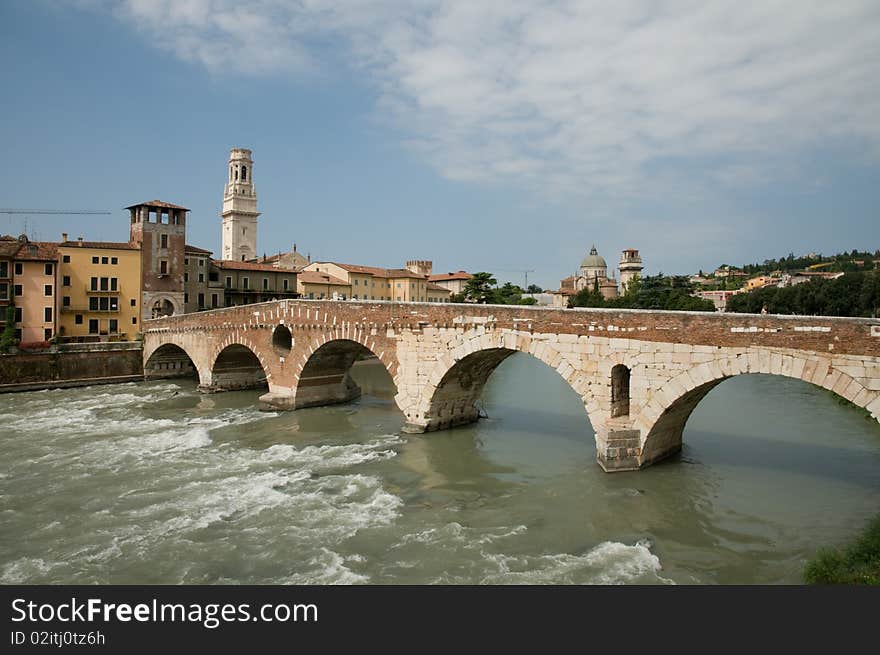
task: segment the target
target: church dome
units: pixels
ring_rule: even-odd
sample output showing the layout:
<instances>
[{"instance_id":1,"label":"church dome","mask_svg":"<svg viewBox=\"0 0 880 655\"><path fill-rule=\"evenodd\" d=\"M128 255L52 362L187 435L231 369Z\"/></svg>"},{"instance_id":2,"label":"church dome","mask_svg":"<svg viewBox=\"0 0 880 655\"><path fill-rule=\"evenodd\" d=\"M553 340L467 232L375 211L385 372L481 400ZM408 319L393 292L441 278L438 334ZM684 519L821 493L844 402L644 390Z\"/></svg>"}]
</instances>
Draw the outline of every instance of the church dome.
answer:
<instances>
[{"instance_id":1,"label":"church dome","mask_svg":"<svg viewBox=\"0 0 880 655\"><path fill-rule=\"evenodd\" d=\"M598 255L596 247L594 246L590 249L590 254L584 258L581 264L581 268L596 268L607 269L606 261L602 257Z\"/></svg>"}]
</instances>

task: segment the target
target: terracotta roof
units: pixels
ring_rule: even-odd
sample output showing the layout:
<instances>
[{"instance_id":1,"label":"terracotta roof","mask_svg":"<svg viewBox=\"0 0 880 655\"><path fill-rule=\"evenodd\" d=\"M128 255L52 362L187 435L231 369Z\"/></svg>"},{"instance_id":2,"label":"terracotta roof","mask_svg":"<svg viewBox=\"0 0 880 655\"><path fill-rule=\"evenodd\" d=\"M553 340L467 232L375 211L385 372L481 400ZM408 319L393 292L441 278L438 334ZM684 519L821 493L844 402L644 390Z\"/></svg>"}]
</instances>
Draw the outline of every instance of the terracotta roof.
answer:
<instances>
[{"instance_id":1,"label":"terracotta roof","mask_svg":"<svg viewBox=\"0 0 880 655\"><path fill-rule=\"evenodd\" d=\"M17 251L21 244L17 238L6 235L0 237L0 257L12 257Z\"/></svg>"},{"instance_id":2,"label":"terracotta roof","mask_svg":"<svg viewBox=\"0 0 880 655\"><path fill-rule=\"evenodd\" d=\"M322 272L314 271L303 271L298 274L298 281L302 283L321 284L328 284L338 286L351 286L343 280Z\"/></svg>"},{"instance_id":3,"label":"terracotta roof","mask_svg":"<svg viewBox=\"0 0 880 655\"><path fill-rule=\"evenodd\" d=\"M127 242L109 242L71 241L69 240L56 245L59 247L76 247L91 248L106 249L129 250L140 250L140 246Z\"/></svg>"},{"instance_id":4,"label":"terracotta roof","mask_svg":"<svg viewBox=\"0 0 880 655\"><path fill-rule=\"evenodd\" d=\"M346 264L335 262L312 262L312 264L332 264L341 268L349 272L371 275L378 278L403 278L426 279L425 276L415 273L407 269L387 269L383 268L359 265Z\"/></svg>"},{"instance_id":5,"label":"terracotta roof","mask_svg":"<svg viewBox=\"0 0 880 655\"><path fill-rule=\"evenodd\" d=\"M136 204L125 208L126 209L132 209L137 207L146 205L147 206L163 208L176 209L187 211L191 211L184 207L170 203L158 200L153 200Z\"/></svg>"},{"instance_id":6,"label":"terracotta roof","mask_svg":"<svg viewBox=\"0 0 880 655\"><path fill-rule=\"evenodd\" d=\"M190 252L200 254L204 254L208 255L212 254L212 251L193 246L186 243L185 248L185 252Z\"/></svg>"},{"instance_id":7,"label":"terracotta roof","mask_svg":"<svg viewBox=\"0 0 880 655\"><path fill-rule=\"evenodd\" d=\"M436 274L428 276L428 280L432 282L440 281L459 280L469 280L474 276L464 271L458 271L456 272L451 272L443 274Z\"/></svg>"},{"instance_id":8,"label":"terracotta roof","mask_svg":"<svg viewBox=\"0 0 880 655\"><path fill-rule=\"evenodd\" d=\"M58 258L57 243L49 242L26 242L21 244L14 258L17 260L28 261L57 261Z\"/></svg>"},{"instance_id":9,"label":"terracotta roof","mask_svg":"<svg viewBox=\"0 0 880 655\"><path fill-rule=\"evenodd\" d=\"M426 288L429 290L433 290L450 291L448 288L429 282L428 283Z\"/></svg>"},{"instance_id":10,"label":"terracotta roof","mask_svg":"<svg viewBox=\"0 0 880 655\"><path fill-rule=\"evenodd\" d=\"M295 271L285 269L281 269L268 264L260 264L231 260L212 260L212 264L224 270L243 270L260 271L278 273L285 273L294 274Z\"/></svg>"}]
</instances>

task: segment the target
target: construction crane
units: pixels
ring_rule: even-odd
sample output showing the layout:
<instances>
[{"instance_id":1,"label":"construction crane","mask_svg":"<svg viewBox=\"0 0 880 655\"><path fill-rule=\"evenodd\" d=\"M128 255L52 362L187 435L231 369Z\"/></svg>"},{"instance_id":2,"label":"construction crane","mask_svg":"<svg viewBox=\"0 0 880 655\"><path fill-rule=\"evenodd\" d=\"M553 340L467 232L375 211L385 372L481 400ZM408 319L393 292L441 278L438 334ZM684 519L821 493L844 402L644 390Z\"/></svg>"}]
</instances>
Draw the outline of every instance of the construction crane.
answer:
<instances>
[{"instance_id":1,"label":"construction crane","mask_svg":"<svg viewBox=\"0 0 880 655\"><path fill-rule=\"evenodd\" d=\"M523 273L525 277L525 285L522 290L527 293L528 287L528 273L535 272L535 269L497 269L493 269L502 272L514 272Z\"/></svg>"},{"instance_id":2,"label":"construction crane","mask_svg":"<svg viewBox=\"0 0 880 655\"><path fill-rule=\"evenodd\" d=\"M101 214L106 215L110 215L111 211L101 210L67 210L45 209L22 209L0 208L0 213L5 214L89 214L96 215Z\"/></svg>"}]
</instances>

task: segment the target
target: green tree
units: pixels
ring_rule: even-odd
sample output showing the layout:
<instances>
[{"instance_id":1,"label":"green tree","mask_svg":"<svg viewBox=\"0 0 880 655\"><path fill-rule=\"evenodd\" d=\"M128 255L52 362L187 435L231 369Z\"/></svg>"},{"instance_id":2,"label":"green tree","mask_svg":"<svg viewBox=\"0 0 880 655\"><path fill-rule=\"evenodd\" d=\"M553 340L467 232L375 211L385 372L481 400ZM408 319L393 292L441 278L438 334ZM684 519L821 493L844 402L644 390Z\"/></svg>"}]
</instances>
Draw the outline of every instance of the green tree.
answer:
<instances>
[{"instance_id":1,"label":"green tree","mask_svg":"<svg viewBox=\"0 0 880 655\"><path fill-rule=\"evenodd\" d=\"M484 304L492 302L495 296L493 287L498 282L490 272L476 272L468 281L465 286L464 293L468 301Z\"/></svg>"},{"instance_id":2,"label":"green tree","mask_svg":"<svg viewBox=\"0 0 880 655\"><path fill-rule=\"evenodd\" d=\"M4 329L0 337L0 353L7 353L11 347L16 344L15 333L15 307L11 302L6 309L6 321Z\"/></svg>"},{"instance_id":3,"label":"green tree","mask_svg":"<svg viewBox=\"0 0 880 655\"><path fill-rule=\"evenodd\" d=\"M542 293L543 289L539 286L534 284L529 284L526 292L531 294Z\"/></svg>"}]
</instances>

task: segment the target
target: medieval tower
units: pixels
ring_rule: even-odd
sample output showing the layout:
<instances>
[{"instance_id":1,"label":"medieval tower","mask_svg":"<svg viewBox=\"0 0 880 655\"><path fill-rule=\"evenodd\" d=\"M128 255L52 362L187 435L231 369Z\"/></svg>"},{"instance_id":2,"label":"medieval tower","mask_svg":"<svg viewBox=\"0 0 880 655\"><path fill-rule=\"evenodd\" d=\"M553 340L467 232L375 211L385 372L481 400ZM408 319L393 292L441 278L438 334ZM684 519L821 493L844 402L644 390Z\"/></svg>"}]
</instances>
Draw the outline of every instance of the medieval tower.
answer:
<instances>
[{"instance_id":1,"label":"medieval tower","mask_svg":"<svg viewBox=\"0 0 880 655\"><path fill-rule=\"evenodd\" d=\"M222 214L222 260L248 261L257 257L257 220L258 216L256 192L253 180L253 165L250 149L234 148L230 152L228 168L228 181L225 187Z\"/></svg>"},{"instance_id":2,"label":"medieval tower","mask_svg":"<svg viewBox=\"0 0 880 655\"><path fill-rule=\"evenodd\" d=\"M625 293L628 285L632 279L640 275L643 268L642 260L637 249L625 249L622 253L619 265L621 285L621 291Z\"/></svg>"}]
</instances>

